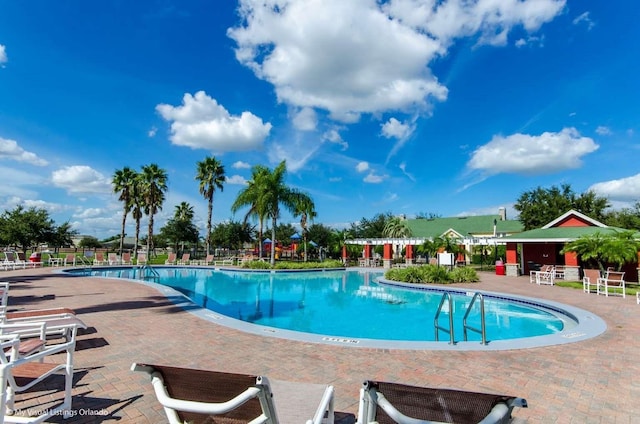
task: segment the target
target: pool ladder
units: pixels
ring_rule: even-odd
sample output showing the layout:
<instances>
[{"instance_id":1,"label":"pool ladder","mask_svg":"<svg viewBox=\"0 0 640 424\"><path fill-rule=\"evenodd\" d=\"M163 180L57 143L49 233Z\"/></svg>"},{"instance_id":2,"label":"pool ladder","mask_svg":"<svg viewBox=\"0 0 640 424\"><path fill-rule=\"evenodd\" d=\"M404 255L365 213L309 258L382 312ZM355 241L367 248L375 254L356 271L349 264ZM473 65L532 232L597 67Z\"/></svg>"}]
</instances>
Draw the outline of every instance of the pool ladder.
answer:
<instances>
[{"instance_id":1,"label":"pool ladder","mask_svg":"<svg viewBox=\"0 0 640 424\"><path fill-rule=\"evenodd\" d=\"M147 264L146 264L141 267L140 268L140 278L143 280L150 279L154 280L158 280L160 279L160 275L157 271Z\"/></svg>"},{"instance_id":2,"label":"pool ladder","mask_svg":"<svg viewBox=\"0 0 640 424\"><path fill-rule=\"evenodd\" d=\"M470 302L463 319L463 333L464 341L468 341L468 331L475 331L481 335L481 344L487 345L486 334L486 326L484 302L484 298L482 294L476 291L473 296L471 302ZM437 310L434 320L435 336L435 340L439 342L439 331L443 331L449 334L449 344L455 344L453 303L451 294L449 292L445 292L442 297ZM481 328L479 329L472 326L467 323L467 319L469 316L476 301L479 301L481 321ZM439 318L445 304L448 306L449 316L449 328L444 327L439 324Z\"/></svg>"}]
</instances>

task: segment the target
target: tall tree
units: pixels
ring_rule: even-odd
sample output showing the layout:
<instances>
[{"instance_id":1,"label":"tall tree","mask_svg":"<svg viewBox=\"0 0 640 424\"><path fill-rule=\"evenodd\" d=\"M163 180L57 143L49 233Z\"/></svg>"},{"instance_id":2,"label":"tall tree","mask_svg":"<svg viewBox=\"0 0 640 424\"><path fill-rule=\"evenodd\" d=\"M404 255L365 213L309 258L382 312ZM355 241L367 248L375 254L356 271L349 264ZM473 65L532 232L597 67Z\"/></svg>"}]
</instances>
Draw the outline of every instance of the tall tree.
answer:
<instances>
[{"instance_id":1,"label":"tall tree","mask_svg":"<svg viewBox=\"0 0 640 424\"><path fill-rule=\"evenodd\" d=\"M268 217L271 218L272 223L271 227L272 231L271 256L271 265L275 266L275 246L276 242L275 233L277 225L277 221L280 217L281 207L287 210L291 213L295 212L296 205L300 203L302 196L307 196L298 190L287 186L285 182L286 172L286 161L282 161L274 170L269 172L264 178L264 190L261 194L259 204L264 206Z\"/></svg>"},{"instance_id":2,"label":"tall tree","mask_svg":"<svg viewBox=\"0 0 640 424\"><path fill-rule=\"evenodd\" d=\"M306 194L302 193L296 203L294 212L294 216L300 216L300 224L302 231L303 235L304 257L304 261L307 262L307 235L308 231L307 225L309 219L313 220L317 215L315 209L315 205L312 199Z\"/></svg>"},{"instance_id":3,"label":"tall tree","mask_svg":"<svg viewBox=\"0 0 640 424\"><path fill-rule=\"evenodd\" d=\"M113 192L119 195L118 200L123 202L123 210L121 224L121 229L119 249L119 254L122 255L125 235L125 228L127 216L131 210L133 205L133 194L134 186L137 180L137 172L126 166L123 168L115 171L112 177Z\"/></svg>"},{"instance_id":4,"label":"tall tree","mask_svg":"<svg viewBox=\"0 0 640 424\"><path fill-rule=\"evenodd\" d=\"M182 251L184 251L184 242L197 243L198 239L198 231L196 225L193 223L194 213L193 207L187 202L182 202L178 205L176 205L174 212L174 217L167 222L165 226L160 229L160 234L166 241L170 241L177 250L178 244L181 244Z\"/></svg>"},{"instance_id":5,"label":"tall tree","mask_svg":"<svg viewBox=\"0 0 640 424\"><path fill-rule=\"evenodd\" d=\"M398 217L391 217L386 223L383 230L383 236L385 237L396 238L411 237L412 234L410 228L406 225L406 221Z\"/></svg>"},{"instance_id":6,"label":"tall tree","mask_svg":"<svg viewBox=\"0 0 640 424\"><path fill-rule=\"evenodd\" d=\"M595 193L591 191L578 195L574 192L569 184L564 184L559 187L553 185L550 189L545 189L540 187L522 194L514 205L514 207L519 213L519 219L522 223L525 230L538 228L552 221L563 214L572 209L576 210L594 219L599 220L604 219L604 211L609 205L608 199L602 197L598 197Z\"/></svg>"},{"instance_id":7,"label":"tall tree","mask_svg":"<svg viewBox=\"0 0 640 424\"><path fill-rule=\"evenodd\" d=\"M165 199L165 193L167 190L167 172L163 169L159 168L157 164L150 164L142 167L140 185L141 183L141 196L143 200L144 213L149 217L147 243L146 243L148 255L152 255L153 243L153 237L154 217L162 208L163 203Z\"/></svg>"},{"instance_id":8,"label":"tall tree","mask_svg":"<svg viewBox=\"0 0 640 424\"><path fill-rule=\"evenodd\" d=\"M141 218L142 220L144 209L144 199L142 195L142 175L138 173L133 185L132 195L131 204L132 204L131 215L135 222L134 251L134 257L138 258L137 257L138 248L140 236Z\"/></svg>"},{"instance_id":9,"label":"tall tree","mask_svg":"<svg viewBox=\"0 0 640 424\"><path fill-rule=\"evenodd\" d=\"M210 254L212 219L213 213L213 200L216 187L223 192L223 185L225 181L225 172L224 167L219 160L214 157L207 157L202 161L197 163L197 169L196 178L199 182L199 190L208 203L207 227L206 242L206 253Z\"/></svg>"},{"instance_id":10,"label":"tall tree","mask_svg":"<svg viewBox=\"0 0 640 424\"><path fill-rule=\"evenodd\" d=\"M245 216L244 220L245 224L250 217L258 218L259 226L258 233L259 257L263 256L263 239L264 221L267 217L268 212L263 194L266 186L266 181L270 173L269 169L261 165L257 165L252 168L252 176L245 187L239 192L237 197L233 204L231 209L233 213L244 207L249 206L249 210Z\"/></svg>"}]
</instances>

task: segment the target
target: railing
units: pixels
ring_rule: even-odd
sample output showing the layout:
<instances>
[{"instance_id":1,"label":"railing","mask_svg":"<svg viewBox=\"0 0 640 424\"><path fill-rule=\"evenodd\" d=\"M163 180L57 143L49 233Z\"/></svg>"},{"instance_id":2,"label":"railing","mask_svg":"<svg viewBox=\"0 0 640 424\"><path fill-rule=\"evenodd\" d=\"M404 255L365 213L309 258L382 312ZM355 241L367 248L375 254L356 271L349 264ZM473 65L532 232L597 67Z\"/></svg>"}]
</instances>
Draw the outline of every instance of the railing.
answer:
<instances>
[{"instance_id":1,"label":"railing","mask_svg":"<svg viewBox=\"0 0 640 424\"><path fill-rule=\"evenodd\" d=\"M447 292L445 292L442 297L435 316L434 320L435 336L435 340L439 342L439 330L449 333L450 339L449 344L455 344L454 337L453 312L453 304L451 294ZM449 312L449 327L448 329L439 325L439 317L443 307L445 303L447 301Z\"/></svg>"},{"instance_id":2,"label":"railing","mask_svg":"<svg viewBox=\"0 0 640 424\"><path fill-rule=\"evenodd\" d=\"M473 297L468 307L463 319L463 333L464 341L468 341L467 334L468 330L474 331L480 334L482 339L481 343L485 345L487 344L486 337L486 326L485 317L484 298L481 293L476 292ZM481 328L479 329L473 327L467 323L467 319L477 299L479 299L480 310L481 320Z\"/></svg>"},{"instance_id":3,"label":"railing","mask_svg":"<svg viewBox=\"0 0 640 424\"><path fill-rule=\"evenodd\" d=\"M160 279L160 276L158 272L153 268L147 264L146 264L141 267L140 268L140 278L144 280L145 279L152 279L156 280Z\"/></svg>"}]
</instances>

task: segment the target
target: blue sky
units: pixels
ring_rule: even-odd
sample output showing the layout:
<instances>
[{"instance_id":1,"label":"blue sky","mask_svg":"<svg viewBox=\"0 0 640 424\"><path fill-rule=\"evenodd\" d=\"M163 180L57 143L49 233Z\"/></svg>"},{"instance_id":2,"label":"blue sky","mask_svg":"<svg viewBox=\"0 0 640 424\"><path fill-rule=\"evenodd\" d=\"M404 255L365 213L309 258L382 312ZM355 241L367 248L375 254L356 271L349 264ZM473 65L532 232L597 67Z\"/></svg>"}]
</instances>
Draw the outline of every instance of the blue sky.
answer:
<instances>
[{"instance_id":1,"label":"blue sky","mask_svg":"<svg viewBox=\"0 0 640 424\"><path fill-rule=\"evenodd\" d=\"M115 169L156 163L167 171L169 189L162 213L156 219L156 232L183 200L194 206L198 227L205 229L206 204L194 179L197 162L212 154L224 163L228 180L223 191L214 195L214 223L244 217L230 214L230 206L256 163L273 167L286 158L289 184L312 195L320 223L340 228L382 212L401 214L434 213L445 216L495 213L503 205L514 218L513 204L523 191L567 183L578 193L593 189L619 209L640 200L640 176L636 158L640 152L640 56L638 52L640 3L628 2L618 8L599 1L545 0L378 0L105 1L4 1L0 6L0 207L9 210L19 204L47 209L58 224L68 221L81 233L101 238L118 234L122 209L109 184ZM297 222L285 213L281 222Z\"/></svg>"}]
</instances>

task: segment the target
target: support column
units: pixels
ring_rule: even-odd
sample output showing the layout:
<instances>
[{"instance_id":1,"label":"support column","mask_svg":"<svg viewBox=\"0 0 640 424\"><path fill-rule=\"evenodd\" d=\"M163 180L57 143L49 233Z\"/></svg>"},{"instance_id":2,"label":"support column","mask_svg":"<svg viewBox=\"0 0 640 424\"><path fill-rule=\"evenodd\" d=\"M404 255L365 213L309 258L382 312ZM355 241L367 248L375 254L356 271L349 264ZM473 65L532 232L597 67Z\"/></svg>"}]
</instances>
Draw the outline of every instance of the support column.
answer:
<instances>
[{"instance_id":1,"label":"support column","mask_svg":"<svg viewBox=\"0 0 640 424\"><path fill-rule=\"evenodd\" d=\"M520 265L517 259L517 243L507 243L506 248L506 276L519 276L520 272Z\"/></svg>"},{"instance_id":2,"label":"support column","mask_svg":"<svg viewBox=\"0 0 640 424\"><path fill-rule=\"evenodd\" d=\"M580 269L578 260L578 256L576 252L566 252L564 256L565 257L564 276L564 280L569 281L580 281Z\"/></svg>"},{"instance_id":3,"label":"support column","mask_svg":"<svg viewBox=\"0 0 640 424\"><path fill-rule=\"evenodd\" d=\"M405 250L405 255L406 253L405 261L406 265L410 266L413 264L414 260L414 253L413 255L414 246L409 244L407 244Z\"/></svg>"},{"instance_id":4,"label":"support column","mask_svg":"<svg viewBox=\"0 0 640 424\"><path fill-rule=\"evenodd\" d=\"M383 268L385 269L389 269L391 268L392 260L392 245L390 244L384 244L383 253Z\"/></svg>"}]
</instances>

